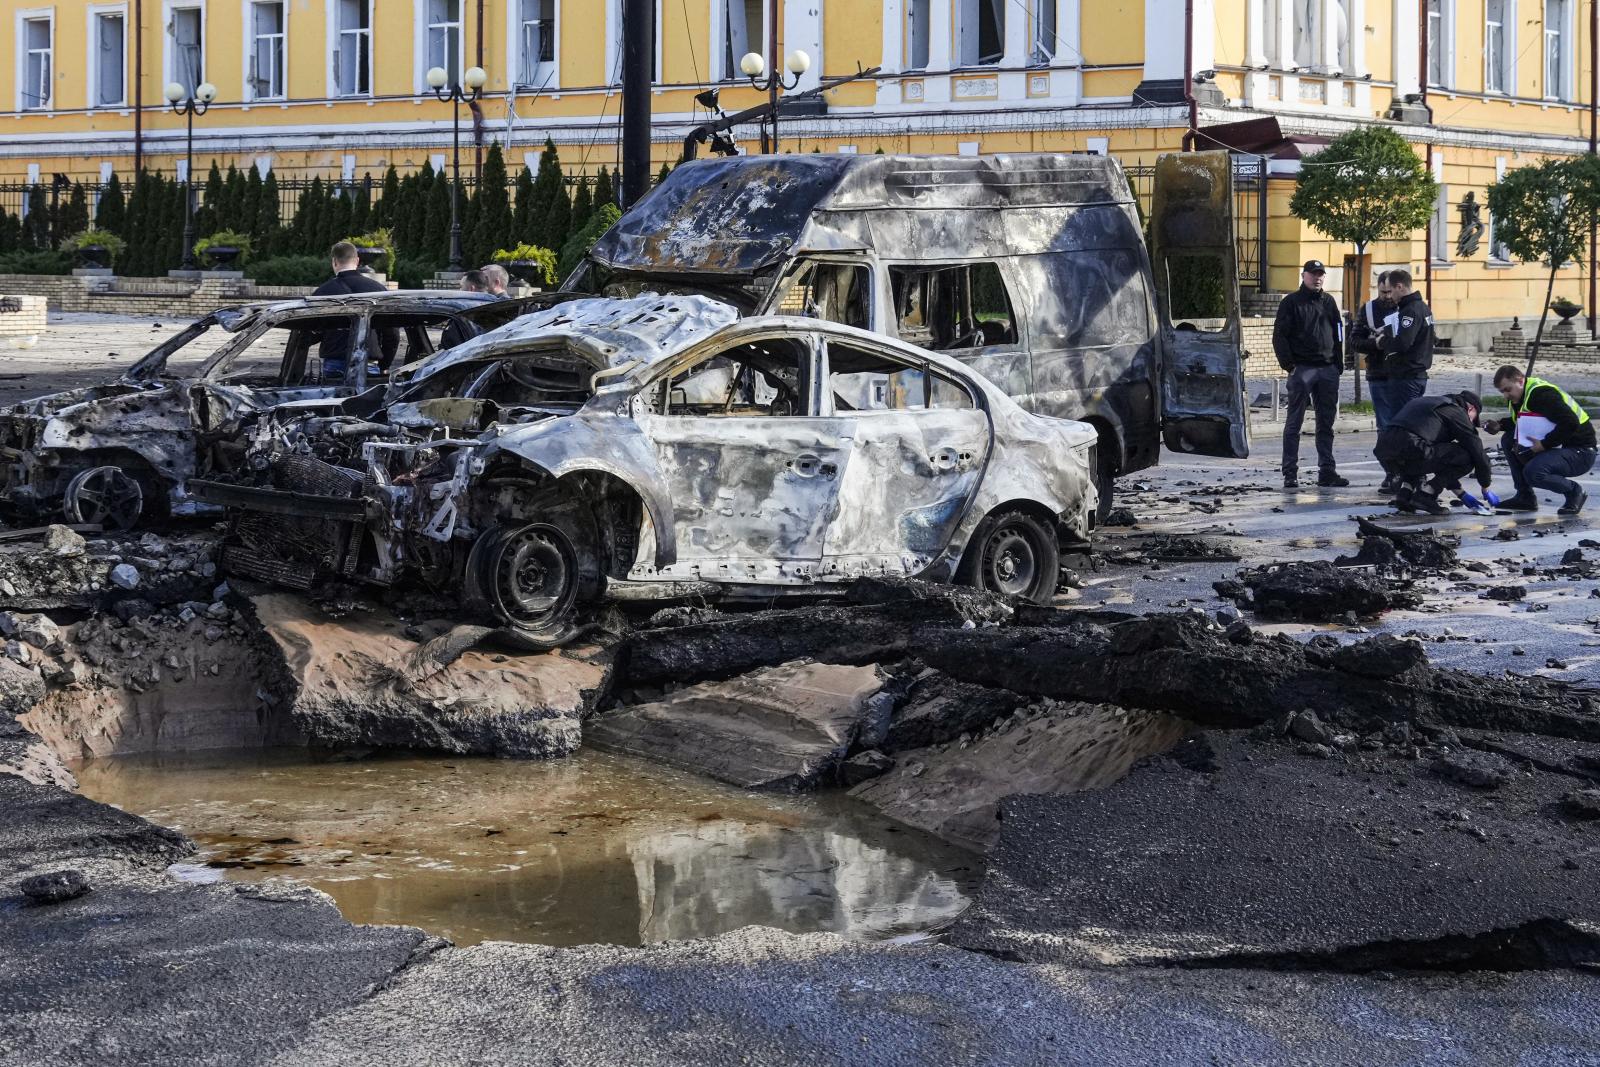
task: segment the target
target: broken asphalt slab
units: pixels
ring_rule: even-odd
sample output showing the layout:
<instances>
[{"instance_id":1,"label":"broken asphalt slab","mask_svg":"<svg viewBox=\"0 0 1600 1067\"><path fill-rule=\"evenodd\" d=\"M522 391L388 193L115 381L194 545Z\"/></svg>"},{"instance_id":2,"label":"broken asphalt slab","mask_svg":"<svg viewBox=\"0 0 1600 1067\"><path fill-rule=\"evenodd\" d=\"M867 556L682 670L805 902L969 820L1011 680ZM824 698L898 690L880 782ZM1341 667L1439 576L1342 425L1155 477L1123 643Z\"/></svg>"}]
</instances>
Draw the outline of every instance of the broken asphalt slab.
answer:
<instances>
[{"instance_id":1,"label":"broken asphalt slab","mask_svg":"<svg viewBox=\"0 0 1600 1067\"><path fill-rule=\"evenodd\" d=\"M1013 797L1002 804L1002 830L980 897L953 929L954 943L1010 959L1080 965L1144 964L1364 971L1376 969L1532 969L1600 963L1600 892L1592 827L1559 811L1562 798L1583 783L1446 741L1416 750L1402 741L1388 748L1343 741L1344 751L1287 739L1259 740L1213 733L1187 739L1106 789L1067 795Z\"/></svg>"}]
</instances>

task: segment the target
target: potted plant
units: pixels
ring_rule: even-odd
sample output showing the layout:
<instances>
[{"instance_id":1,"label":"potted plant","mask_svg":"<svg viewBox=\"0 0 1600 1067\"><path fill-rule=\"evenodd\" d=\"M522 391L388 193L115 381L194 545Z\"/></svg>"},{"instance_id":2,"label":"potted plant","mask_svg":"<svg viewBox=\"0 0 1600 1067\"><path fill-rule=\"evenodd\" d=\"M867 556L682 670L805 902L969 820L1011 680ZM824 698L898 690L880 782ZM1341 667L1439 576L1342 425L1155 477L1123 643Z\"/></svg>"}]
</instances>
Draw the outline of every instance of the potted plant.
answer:
<instances>
[{"instance_id":1,"label":"potted plant","mask_svg":"<svg viewBox=\"0 0 1600 1067\"><path fill-rule=\"evenodd\" d=\"M229 271L238 269L249 258L252 242L249 235L235 231L225 230L211 234L195 243L194 252L210 261L210 269L218 271Z\"/></svg>"},{"instance_id":2,"label":"potted plant","mask_svg":"<svg viewBox=\"0 0 1600 1067\"><path fill-rule=\"evenodd\" d=\"M536 289L554 285L557 280L556 264L557 260L556 254L549 248L523 243L510 248L498 250L492 255L492 262L503 266L515 277Z\"/></svg>"},{"instance_id":3,"label":"potted plant","mask_svg":"<svg viewBox=\"0 0 1600 1067\"><path fill-rule=\"evenodd\" d=\"M61 250L74 255L76 266L81 269L109 270L116 258L122 255L126 247L125 241L114 233L90 227L63 240Z\"/></svg>"},{"instance_id":4,"label":"potted plant","mask_svg":"<svg viewBox=\"0 0 1600 1067\"><path fill-rule=\"evenodd\" d=\"M1564 297L1558 297L1549 303L1549 309L1558 315L1561 319L1562 325L1582 311L1582 306L1571 301Z\"/></svg>"},{"instance_id":5,"label":"potted plant","mask_svg":"<svg viewBox=\"0 0 1600 1067\"><path fill-rule=\"evenodd\" d=\"M386 276L393 273L394 261L394 244L392 230L385 228L381 228L359 236L346 237L347 241L356 246L361 270L366 273L378 272Z\"/></svg>"}]
</instances>

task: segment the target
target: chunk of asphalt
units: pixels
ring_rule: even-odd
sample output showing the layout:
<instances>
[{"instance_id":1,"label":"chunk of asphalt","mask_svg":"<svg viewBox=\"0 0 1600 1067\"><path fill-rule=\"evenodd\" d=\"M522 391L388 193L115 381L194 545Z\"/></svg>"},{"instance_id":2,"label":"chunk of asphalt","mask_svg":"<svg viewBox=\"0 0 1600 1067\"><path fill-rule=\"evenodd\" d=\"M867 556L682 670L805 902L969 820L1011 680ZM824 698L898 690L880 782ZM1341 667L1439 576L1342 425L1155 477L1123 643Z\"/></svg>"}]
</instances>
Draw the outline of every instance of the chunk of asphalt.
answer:
<instances>
[{"instance_id":1,"label":"chunk of asphalt","mask_svg":"<svg viewBox=\"0 0 1600 1067\"><path fill-rule=\"evenodd\" d=\"M81 870L66 869L43 873L24 879L19 887L23 895L32 903L42 905L59 903L81 896L89 891L90 885L86 875Z\"/></svg>"}]
</instances>

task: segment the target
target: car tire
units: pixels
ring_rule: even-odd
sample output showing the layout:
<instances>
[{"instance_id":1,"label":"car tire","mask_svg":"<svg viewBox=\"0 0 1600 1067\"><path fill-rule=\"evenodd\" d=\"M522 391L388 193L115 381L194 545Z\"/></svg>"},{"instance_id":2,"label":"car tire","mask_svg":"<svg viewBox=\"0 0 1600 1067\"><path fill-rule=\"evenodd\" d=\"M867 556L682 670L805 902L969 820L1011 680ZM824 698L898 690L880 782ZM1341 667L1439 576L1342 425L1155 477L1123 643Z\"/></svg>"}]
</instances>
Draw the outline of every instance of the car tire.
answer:
<instances>
[{"instance_id":1,"label":"car tire","mask_svg":"<svg viewBox=\"0 0 1600 1067\"><path fill-rule=\"evenodd\" d=\"M1102 431L1095 450L1095 468L1093 472L1093 480L1098 495L1096 511L1097 517L1097 525L1102 525L1108 519L1113 508L1113 503L1116 473L1118 465L1114 451L1117 447L1115 437L1109 433Z\"/></svg>"},{"instance_id":2,"label":"car tire","mask_svg":"<svg viewBox=\"0 0 1600 1067\"><path fill-rule=\"evenodd\" d=\"M1026 512L1009 510L991 515L980 525L967 550L958 574L958 582L979 588L1012 596L1040 605L1049 604L1059 584L1060 570L1060 549L1054 532L1043 522Z\"/></svg>"},{"instance_id":3,"label":"car tire","mask_svg":"<svg viewBox=\"0 0 1600 1067\"><path fill-rule=\"evenodd\" d=\"M466 565L468 602L488 614L505 642L521 649L538 650L558 647L577 635L576 615L582 607L597 600L604 586L591 525L574 509L556 509L532 522L509 521L484 532L473 546Z\"/></svg>"}]
</instances>

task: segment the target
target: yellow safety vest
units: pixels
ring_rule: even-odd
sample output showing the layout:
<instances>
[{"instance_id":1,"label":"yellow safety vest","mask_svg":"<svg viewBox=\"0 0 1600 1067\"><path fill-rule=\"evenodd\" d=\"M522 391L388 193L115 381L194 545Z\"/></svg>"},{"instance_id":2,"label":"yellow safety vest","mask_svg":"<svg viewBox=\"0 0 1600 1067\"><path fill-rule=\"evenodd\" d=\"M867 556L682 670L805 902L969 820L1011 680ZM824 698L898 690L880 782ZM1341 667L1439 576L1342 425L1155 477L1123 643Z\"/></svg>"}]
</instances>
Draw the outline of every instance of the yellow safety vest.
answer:
<instances>
[{"instance_id":1,"label":"yellow safety vest","mask_svg":"<svg viewBox=\"0 0 1600 1067\"><path fill-rule=\"evenodd\" d=\"M1528 413L1528 402L1535 388L1549 388L1556 392L1577 418L1579 425L1590 422L1590 416L1568 393L1553 383L1534 377L1526 378L1523 399L1519 408L1513 412L1514 419Z\"/></svg>"}]
</instances>

